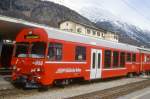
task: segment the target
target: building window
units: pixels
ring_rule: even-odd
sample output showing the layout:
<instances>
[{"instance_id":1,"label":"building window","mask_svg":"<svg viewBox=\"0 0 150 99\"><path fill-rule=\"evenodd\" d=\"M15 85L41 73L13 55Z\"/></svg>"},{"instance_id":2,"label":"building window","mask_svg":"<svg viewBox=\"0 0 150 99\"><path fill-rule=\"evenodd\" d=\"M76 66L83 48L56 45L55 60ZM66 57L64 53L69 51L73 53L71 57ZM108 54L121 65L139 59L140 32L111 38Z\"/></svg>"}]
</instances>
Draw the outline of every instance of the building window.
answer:
<instances>
[{"instance_id":1,"label":"building window","mask_svg":"<svg viewBox=\"0 0 150 99\"><path fill-rule=\"evenodd\" d=\"M66 27L67 26L70 24L66 23Z\"/></svg>"},{"instance_id":2,"label":"building window","mask_svg":"<svg viewBox=\"0 0 150 99\"><path fill-rule=\"evenodd\" d=\"M113 67L118 67L119 61L119 52L115 51L113 53Z\"/></svg>"},{"instance_id":3,"label":"building window","mask_svg":"<svg viewBox=\"0 0 150 99\"><path fill-rule=\"evenodd\" d=\"M131 53L127 53L127 62L131 62Z\"/></svg>"},{"instance_id":4,"label":"building window","mask_svg":"<svg viewBox=\"0 0 150 99\"><path fill-rule=\"evenodd\" d=\"M49 60L60 60L58 61L62 60L62 44L58 43L51 42L50 44L49 42L48 55Z\"/></svg>"},{"instance_id":5,"label":"building window","mask_svg":"<svg viewBox=\"0 0 150 99\"><path fill-rule=\"evenodd\" d=\"M81 61L86 60L86 48L81 46L77 46L75 49L75 60L80 60Z\"/></svg>"},{"instance_id":6,"label":"building window","mask_svg":"<svg viewBox=\"0 0 150 99\"><path fill-rule=\"evenodd\" d=\"M118 36L116 35L115 34L114 39L118 40Z\"/></svg>"},{"instance_id":7,"label":"building window","mask_svg":"<svg viewBox=\"0 0 150 99\"><path fill-rule=\"evenodd\" d=\"M132 62L136 62L136 54L132 54Z\"/></svg>"},{"instance_id":8,"label":"building window","mask_svg":"<svg viewBox=\"0 0 150 99\"><path fill-rule=\"evenodd\" d=\"M82 29L81 28L77 28L77 32L81 33L82 31Z\"/></svg>"},{"instance_id":9,"label":"building window","mask_svg":"<svg viewBox=\"0 0 150 99\"><path fill-rule=\"evenodd\" d=\"M87 34L90 34L91 33L90 29L87 29Z\"/></svg>"},{"instance_id":10,"label":"building window","mask_svg":"<svg viewBox=\"0 0 150 99\"><path fill-rule=\"evenodd\" d=\"M104 56L105 54L104 61L104 67L106 68L110 68L111 66L111 51L109 50L105 50Z\"/></svg>"},{"instance_id":11,"label":"building window","mask_svg":"<svg viewBox=\"0 0 150 99\"><path fill-rule=\"evenodd\" d=\"M96 31L93 30L93 35L96 35Z\"/></svg>"},{"instance_id":12,"label":"building window","mask_svg":"<svg viewBox=\"0 0 150 99\"><path fill-rule=\"evenodd\" d=\"M102 35L103 39L105 36L103 32Z\"/></svg>"},{"instance_id":13,"label":"building window","mask_svg":"<svg viewBox=\"0 0 150 99\"><path fill-rule=\"evenodd\" d=\"M125 65L125 54L126 53L122 52L120 54L120 67L124 67Z\"/></svg>"},{"instance_id":14,"label":"building window","mask_svg":"<svg viewBox=\"0 0 150 99\"><path fill-rule=\"evenodd\" d=\"M100 36L100 32L97 32L97 36Z\"/></svg>"},{"instance_id":15,"label":"building window","mask_svg":"<svg viewBox=\"0 0 150 99\"><path fill-rule=\"evenodd\" d=\"M69 29L70 32L73 32L73 29Z\"/></svg>"}]
</instances>

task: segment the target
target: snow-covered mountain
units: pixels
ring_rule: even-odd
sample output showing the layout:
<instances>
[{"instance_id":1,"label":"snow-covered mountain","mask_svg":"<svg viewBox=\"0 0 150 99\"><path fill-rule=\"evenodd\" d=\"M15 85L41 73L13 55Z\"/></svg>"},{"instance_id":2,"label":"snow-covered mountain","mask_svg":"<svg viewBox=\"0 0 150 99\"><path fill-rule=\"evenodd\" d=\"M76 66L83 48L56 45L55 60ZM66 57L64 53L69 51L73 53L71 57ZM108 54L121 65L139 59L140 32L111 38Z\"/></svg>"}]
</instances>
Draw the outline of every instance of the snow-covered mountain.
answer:
<instances>
[{"instance_id":1,"label":"snow-covered mountain","mask_svg":"<svg viewBox=\"0 0 150 99\"><path fill-rule=\"evenodd\" d=\"M133 25L126 22L124 22L124 20L120 18L115 16L115 15L110 12L99 7L98 8L96 7L90 8L92 7L89 7L81 9L79 13L85 17L86 17L92 21L95 22L97 27L105 29L109 31L111 31L117 33L119 36L119 40L122 42L131 44L135 45L140 46L150 47L150 31L146 30L143 30L138 27Z\"/></svg>"},{"instance_id":2,"label":"snow-covered mountain","mask_svg":"<svg viewBox=\"0 0 150 99\"><path fill-rule=\"evenodd\" d=\"M84 16L91 20L92 22L96 22L102 20L100 21L107 20L113 20L118 21L116 20L120 20L122 19L118 19L120 18L116 16L109 11L106 10L100 7L94 6L96 7L92 6L91 7L89 6L87 7L85 7L79 10L79 13Z\"/></svg>"}]
</instances>

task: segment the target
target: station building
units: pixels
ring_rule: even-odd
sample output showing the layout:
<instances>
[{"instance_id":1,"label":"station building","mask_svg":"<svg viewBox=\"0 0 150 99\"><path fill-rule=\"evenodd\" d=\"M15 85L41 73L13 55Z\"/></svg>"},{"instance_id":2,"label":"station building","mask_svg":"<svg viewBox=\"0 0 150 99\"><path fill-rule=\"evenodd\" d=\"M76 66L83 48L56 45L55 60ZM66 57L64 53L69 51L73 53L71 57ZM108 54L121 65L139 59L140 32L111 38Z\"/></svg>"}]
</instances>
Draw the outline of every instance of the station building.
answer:
<instances>
[{"instance_id":1,"label":"station building","mask_svg":"<svg viewBox=\"0 0 150 99\"><path fill-rule=\"evenodd\" d=\"M62 30L69 31L69 32L78 33L82 35L85 35L94 37L100 39L110 40L111 41L118 42L118 35L115 34L117 33L110 32L103 29L96 28L95 26L90 26L86 24L80 23L76 21L72 20L66 20L64 21L63 21L59 24L59 28Z\"/></svg>"}]
</instances>

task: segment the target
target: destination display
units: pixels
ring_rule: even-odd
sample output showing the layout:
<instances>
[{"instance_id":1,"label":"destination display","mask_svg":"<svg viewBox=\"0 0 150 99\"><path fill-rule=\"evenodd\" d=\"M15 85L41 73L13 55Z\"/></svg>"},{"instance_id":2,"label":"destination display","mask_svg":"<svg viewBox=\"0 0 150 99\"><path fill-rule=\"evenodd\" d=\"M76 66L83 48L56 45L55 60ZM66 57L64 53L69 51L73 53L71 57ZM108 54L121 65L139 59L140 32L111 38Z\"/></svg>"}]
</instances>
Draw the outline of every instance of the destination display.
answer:
<instances>
[{"instance_id":1,"label":"destination display","mask_svg":"<svg viewBox=\"0 0 150 99\"><path fill-rule=\"evenodd\" d=\"M37 35L32 34L31 35L27 35L26 34L25 39L38 39L40 37Z\"/></svg>"}]
</instances>

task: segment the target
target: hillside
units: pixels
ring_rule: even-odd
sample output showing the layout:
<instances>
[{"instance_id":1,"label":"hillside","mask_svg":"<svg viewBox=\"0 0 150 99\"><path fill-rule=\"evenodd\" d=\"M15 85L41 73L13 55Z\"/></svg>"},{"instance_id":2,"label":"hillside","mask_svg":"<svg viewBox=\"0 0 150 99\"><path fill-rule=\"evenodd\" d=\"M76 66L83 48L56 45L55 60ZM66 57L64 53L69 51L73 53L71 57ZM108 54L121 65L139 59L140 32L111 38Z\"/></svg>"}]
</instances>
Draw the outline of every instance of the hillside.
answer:
<instances>
[{"instance_id":1,"label":"hillside","mask_svg":"<svg viewBox=\"0 0 150 99\"><path fill-rule=\"evenodd\" d=\"M91 22L86 18L80 15L76 12L64 6L59 5L52 2L36 0L2 0L0 2L0 14L3 15L4 15L17 18L24 19L26 20L35 22L48 25L54 27L58 27L58 24L62 21L68 19L76 20L81 22L85 24L92 25L92 22Z\"/></svg>"},{"instance_id":2,"label":"hillside","mask_svg":"<svg viewBox=\"0 0 150 99\"><path fill-rule=\"evenodd\" d=\"M139 27L132 25L126 22L125 23L123 19L121 19L110 12L106 10L95 6L96 7L91 6L93 7L88 7L84 8L84 7L81 9L79 13L89 19L93 22L95 22L97 27L105 29L109 31L116 32L119 36L119 41L121 41L121 42L130 44L140 46L150 47L150 31L140 29Z\"/></svg>"},{"instance_id":3,"label":"hillside","mask_svg":"<svg viewBox=\"0 0 150 99\"><path fill-rule=\"evenodd\" d=\"M113 20L116 18L111 14L106 13L108 12L97 10L88 9L83 10L84 14L80 15L80 14L66 7L52 2L36 0L1 0L0 3L0 14L3 15L17 18L42 24L45 24L54 27L58 27L60 22L64 20L69 19L77 21L91 26L95 26L111 31L116 32L118 33L120 42L122 42L134 45L141 46L143 45L148 47L150 44L147 42L150 42L150 32L142 30L132 25L125 23L119 22L121 21Z\"/></svg>"}]
</instances>

